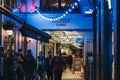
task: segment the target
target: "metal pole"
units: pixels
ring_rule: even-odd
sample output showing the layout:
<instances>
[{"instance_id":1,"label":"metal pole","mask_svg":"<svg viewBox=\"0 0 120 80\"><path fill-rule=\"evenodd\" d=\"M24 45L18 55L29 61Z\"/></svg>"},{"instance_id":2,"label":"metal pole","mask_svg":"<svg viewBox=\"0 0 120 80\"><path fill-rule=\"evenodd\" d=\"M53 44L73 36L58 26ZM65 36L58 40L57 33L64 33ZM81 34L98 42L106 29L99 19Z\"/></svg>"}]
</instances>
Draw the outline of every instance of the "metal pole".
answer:
<instances>
[{"instance_id":1,"label":"metal pole","mask_svg":"<svg viewBox=\"0 0 120 80\"><path fill-rule=\"evenodd\" d=\"M120 78L120 7L119 3L120 5L120 0L113 0L113 23L115 30L114 29L115 33L114 42L115 42L114 47L115 51L114 49L115 57L114 55L115 61L115 66L114 64L115 68L115 79L113 80L119 80Z\"/></svg>"},{"instance_id":2,"label":"metal pole","mask_svg":"<svg viewBox=\"0 0 120 80\"><path fill-rule=\"evenodd\" d=\"M102 67L101 71L102 69L101 75L102 79L100 80L112 80L112 59L111 61L112 57L112 27L110 19L111 21L110 12L110 11L108 7L108 1L106 0L101 0L101 55L102 53L101 58L101 65L102 65L101 69Z\"/></svg>"}]
</instances>

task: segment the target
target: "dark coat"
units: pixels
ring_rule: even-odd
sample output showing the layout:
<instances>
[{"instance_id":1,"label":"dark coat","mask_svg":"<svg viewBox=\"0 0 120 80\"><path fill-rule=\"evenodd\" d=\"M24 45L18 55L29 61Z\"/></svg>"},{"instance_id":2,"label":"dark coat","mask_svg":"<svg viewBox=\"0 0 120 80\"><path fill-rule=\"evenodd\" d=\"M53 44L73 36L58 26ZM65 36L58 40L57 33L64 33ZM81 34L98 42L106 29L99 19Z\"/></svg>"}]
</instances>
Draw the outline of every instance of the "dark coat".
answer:
<instances>
[{"instance_id":1,"label":"dark coat","mask_svg":"<svg viewBox=\"0 0 120 80\"><path fill-rule=\"evenodd\" d=\"M60 56L55 56L53 59L53 70L56 71L63 71L63 69L64 59Z\"/></svg>"},{"instance_id":2,"label":"dark coat","mask_svg":"<svg viewBox=\"0 0 120 80\"><path fill-rule=\"evenodd\" d=\"M69 55L67 58L67 62L69 65L73 63L73 59L72 55Z\"/></svg>"},{"instance_id":3,"label":"dark coat","mask_svg":"<svg viewBox=\"0 0 120 80\"><path fill-rule=\"evenodd\" d=\"M17 56L13 55L12 57L12 55L8 57L7 60L8 69L11 70L17 70L18 65Z\"/></svg>"},{"instance_id":4,"label":"dark coat","mask_svg":"<svg viewBox=\"0 0 120 80\"><path fill-rule=\"evenodd\" d=\"M35 63L34 58L32 55L27 55L26 57L25 55L24 64L24 71L27 72L33 72L34 71L34 67Z\"/></svg>"},{"instance_id":5,"label":"dark coat","mask_svg":"<svg viewBox=\"0 0 120 80\"><path fill-rule=\"evenodd\" d=\"M51 57L47 57L45 60L45 70L46 72L50 72L53 71L53 58Z\"/></svg>"}]
</instances>

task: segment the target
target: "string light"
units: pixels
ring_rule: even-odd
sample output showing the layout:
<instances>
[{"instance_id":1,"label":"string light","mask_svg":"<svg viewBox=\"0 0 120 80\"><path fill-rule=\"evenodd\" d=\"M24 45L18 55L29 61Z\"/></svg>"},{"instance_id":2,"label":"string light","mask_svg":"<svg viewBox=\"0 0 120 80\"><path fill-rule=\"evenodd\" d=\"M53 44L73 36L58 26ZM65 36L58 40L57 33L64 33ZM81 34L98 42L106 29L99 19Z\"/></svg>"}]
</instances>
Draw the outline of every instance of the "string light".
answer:
<instances>
[{"instance_id":1,"label":"string light","mask_svg":"<svg viewBox=\"0 0 120 80\"><path fill-rule=\"evenodd\" d=\"M57 17L51 17L45 16L45 15L41 13L36 9L37 13L44 19L51 21L54 21L59 20L65 17L68 13L72 12L73 9L75 9L75 7L79 4L77 2L73 3L74 4L70 7L72 8L70 8L66 11L64 11L66 12L61 15ZM81 0L76 0L79 2Z\"/></svg>"}]
</instances>

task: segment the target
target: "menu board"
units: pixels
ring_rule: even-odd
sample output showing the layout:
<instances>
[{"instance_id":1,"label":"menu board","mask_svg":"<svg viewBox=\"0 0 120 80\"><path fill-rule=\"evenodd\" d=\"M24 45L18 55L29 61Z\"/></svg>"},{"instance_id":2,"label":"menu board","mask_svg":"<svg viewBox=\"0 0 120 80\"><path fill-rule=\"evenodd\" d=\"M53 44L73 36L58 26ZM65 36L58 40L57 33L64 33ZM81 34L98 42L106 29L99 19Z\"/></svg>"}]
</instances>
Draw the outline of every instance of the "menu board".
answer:
<instances>
[{"instance_id":1,"label":"menu board","mask_svg":"<svg viewBox=\"0 0 120 80\"><path fill-rule=\"evenodd\" d=\"M80 65L81 67L81 58L74 58L73 69L73 73L76 71L80 71L81 69Z\"/></svg>"}]
</instances>

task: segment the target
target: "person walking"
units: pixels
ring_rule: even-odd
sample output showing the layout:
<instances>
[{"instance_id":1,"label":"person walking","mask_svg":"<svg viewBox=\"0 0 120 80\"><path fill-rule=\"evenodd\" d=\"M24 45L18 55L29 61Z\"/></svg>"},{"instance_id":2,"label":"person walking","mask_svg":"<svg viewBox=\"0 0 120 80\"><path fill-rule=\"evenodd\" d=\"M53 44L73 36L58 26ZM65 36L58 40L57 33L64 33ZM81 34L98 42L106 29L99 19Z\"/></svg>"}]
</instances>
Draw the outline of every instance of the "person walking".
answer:
<instances>
[{"instance_id":1,"label":"person walking","mask_svg":"<svg viewBox=\"0 0 120 80\"><path fill-rule=\"evenodd\" d=\"M62 52L58 51L56 52L56 56L54 56L53 60L53 64L54 76L54 80L62 80L62 76L63 68L64 60L62 56L61 57L61 53Z\"/></svg>"},{"instance_id":2,"label":"person walking","mask_svg":"<svg viewBox=\"0 0 120 80\"><path fill-rule=\"evenodd\" d=\"M25 78L25 80L33 80L34 66L35 62L34 61L34 57L32 55L32 51L33 50L29 49L26 54L25 56L24 63L25 67L24 65Z\"/></svg>"},{"instance_id":3,"label":"person walking","mask_svg":"<svg viewBox=\"0 0 120 80\"><path fill-rule=\"evenodd\" d=\"M45 80L45 75L44 77L45 73L45 59L43 55L43 52L40 51L39 54L40 55L36 58L35 63L36 72L39 74L40 78L40 80Z\"/></svg>"},{"instance_id":4,"label":"person walking","mask_svg":"<svg viewBox=\"0 0 120 80\"><path fill-rule=\"evenodd\" d=\"M70 70L72 69L73 59L72 55L70 53L67 58L67 62Z\"/></svg>"},{"instance_id":5,"label":"person walking","mask_svg":"<svg viewBox=\"0 0 120 80\"><path fill-rule=\"evenodd\" d=\"M3 71L3 80L8 80L9 79L8 74L9 76L8 71L8 58L10 55L9 56L10 50L8 48L7 53L6 51L3 59L3 68L4 66Z\"/></svg>"},{"instance_id":6,"label":"person walking","mask_svg":"<svg viewBox=\"0 0 120 80\"><path fill-rule=\"evenodd\" d=\"M17 56L16 56L14 51L10 50L9 55L7 58L8 72L8 79L11 80L16 80L16 73L18 65Z\"/></svg>"},{"instance_id":7,"label":"person walking","mask_svg":"<svg viewBox=\"0 0 120 80\"><path fill-rule=\"evenodd\" d=\"M48 79L46 80L53 80L53 64L52 60L53 62L52 53L50 50L48 53L48 56L45 60L45 70L47 73L47 77Z\"/></svg>"},{"instance_id":8,"label":"person walking","mask_svg":"<svg viewBox=\"0 0 120 80\"><path fill-rule=\"evenodd\" d=\"M24 59L23 50L22 49L18 49L17 57L18 63L17 76L18 74L18 80L24 80Z\"/></svg>"}]
</instances>

